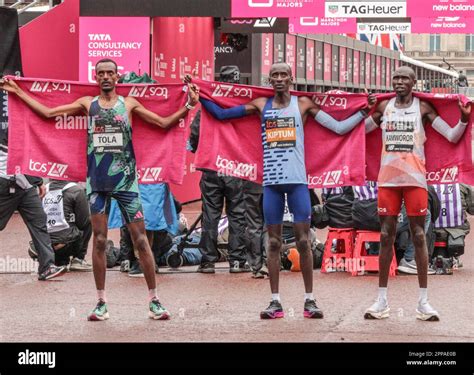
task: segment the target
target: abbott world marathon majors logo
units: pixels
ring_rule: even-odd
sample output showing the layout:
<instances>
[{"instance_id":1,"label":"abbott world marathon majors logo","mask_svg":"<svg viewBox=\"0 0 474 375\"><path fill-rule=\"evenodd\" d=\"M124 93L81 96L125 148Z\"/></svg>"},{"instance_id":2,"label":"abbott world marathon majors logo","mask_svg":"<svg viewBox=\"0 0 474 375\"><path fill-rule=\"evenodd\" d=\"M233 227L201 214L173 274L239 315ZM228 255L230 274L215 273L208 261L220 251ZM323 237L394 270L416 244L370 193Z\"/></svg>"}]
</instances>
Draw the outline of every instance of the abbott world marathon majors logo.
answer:
<instances>
[{"instance_id":1,"label":"abbott world marathon majors logo","mask_svg":"<svg viewBox=\"0 0 474 375\"><path fill-rule=\"evenodd\" d=\"M270 8L274 7L279 8L301 8L308 3L312 3L315 1L322 1L320 0L248 0L248 6L254 8Z\"/></svg>"},{"instance_id":2,"label":"abbott world marathon majors logo","mask_svg":"<svg viewBox=\"0 0 474 375\"><path fill-rule=\"evenodd\" d=\"M349 176L349 170L348 166L344 166L343 168L339 170L327 171L320 175L316 176L308 175L308 185L312 187L333 187L342 186L344 183L344 176Z\"/></svg>"},{"instance_id":3,"label":"abbott world marathon majors logo","mask_svg":"<svg viewBox=\"0 0 474 375\"><path fill-rule=\"evenodd\" d=\"M68 164L63 164L52 162L47 162L43 163L34 161L31 158L29 161L29 170L33 172L38 172L43 174L48 177L57 178L67 178L69 177L65 174L68 167Z\"/></svg>"},{"instance_id":4,"label":"abbott world marathon majors logo","mask_svg":"<svg viewBox=\"0 0 474 375\"><path fill-rule=\"evenodd\" d=\"M356 18L369 17L387 18L406 17L407 11L406 1L393 1L389 2L368 0L363 2L353 1L344 1L341 0L337 1L325 1L325 17L337 17Z\"/></svg>"},{"instance_id":5,"label":"abbott world marathon majors logo","mask_svg":"<svg viewBox=\"0 0 474 375\"><path fill-rule=\"evenodd\" d=\"M456 183L458 182L459 174L459 170L457 166L453 166L455 167L445 168L440 169L442 170L427 172L426 175L427 182L436 183Z\"/></svg>"}]
</instances>

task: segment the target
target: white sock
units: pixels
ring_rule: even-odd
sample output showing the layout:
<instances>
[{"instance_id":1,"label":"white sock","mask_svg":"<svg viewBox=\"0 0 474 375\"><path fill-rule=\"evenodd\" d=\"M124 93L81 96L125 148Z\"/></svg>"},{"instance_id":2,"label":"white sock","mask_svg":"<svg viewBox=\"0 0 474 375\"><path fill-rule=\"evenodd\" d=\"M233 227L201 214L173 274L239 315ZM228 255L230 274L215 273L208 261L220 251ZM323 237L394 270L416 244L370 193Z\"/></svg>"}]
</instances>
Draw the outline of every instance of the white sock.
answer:
<instances>
[{"instance_id":1,"label":"white sock","mask_svg":"<svg viewBox=\"0 0 474 375\"><path fill-rule=\"evenodd\" d=\"M387 287L379 287L378 292L378 300L381 301L387 302Z\"/></svg>"},{"instance_id":2,"label":"white sock","mask_svg":"<svg viewBox=\"0 0 474 375\"><path fill-rule=\"evenodd\" d=\"M307 300L314 300L313 293L304 293L304 298L305 302Z\"/></svg>"},{"instance_id":3,"label":"white sock","mask_svg":"<svg viewBox=\"0 0 474 375\"><path fill-rule=\"evenodd\" d=\"M278 293L272 293L272 300L277 300L275 301L281 302L280 298L280 294Z\"/></svg>"},{"instance_id":4,"label":"white sock","mask_svg":"<svg viewBox=\"0 0 474 375\"><path fill-rule=\"evenodd\" d=\"M97 293L98 299L104 300L102 301L106 302L105 290L97 290Z\"/></svg>"},{"instance_id":5,"label":"white sock","mask_svg":"<svg viewBox=\"0 0 474 375\"><path fill-rule=\"evenodd\" d=\"M154 289L149 289L149 299L150 301L154 299L155 297L157 300L157 293L156 288Z\"/></svg>"},{"instance_id":6,"label":"white sock","mask_svg":"<svg viewBox=\"0 0 474 375\"><path fill-rule=\"evenodd\" d=\"M424 304L427 303L428 298L427 293L427 288L420 288L419 291L419 302L420 304Z\"/></svg>"}]
</instances>

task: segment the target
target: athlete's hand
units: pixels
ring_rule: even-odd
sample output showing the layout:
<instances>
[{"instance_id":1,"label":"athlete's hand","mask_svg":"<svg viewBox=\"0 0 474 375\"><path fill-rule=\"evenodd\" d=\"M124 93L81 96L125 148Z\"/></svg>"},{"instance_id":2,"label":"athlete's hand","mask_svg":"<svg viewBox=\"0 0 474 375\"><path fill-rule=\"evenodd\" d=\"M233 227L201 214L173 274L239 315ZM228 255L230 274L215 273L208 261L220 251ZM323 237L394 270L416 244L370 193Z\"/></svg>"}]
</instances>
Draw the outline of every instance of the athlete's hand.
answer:
<instances>
[{"instance_id":1,"label":"athlete's hand","mask_svg":"<svg viewBox=\"0 0 474 375\"><path fill-rule=\"evenodd\" d=\"M468 122L470 117L471 112L472 102L469 102L464 105L462 103L459 97L458 101L458 105L461 113L461 121L464 122Z\"/></svg>"},{"instance_id":2,"label":"athlete's hand","mask_svg":"<svg viewBox=\"0 0 474 375\"><path fill-rule=\"evenodd\" d=\"M192 83L193 78L198 78L198 71L197 69L193 69L191 73L191 75L187 74L185 75L184 79L184 83L188 84L191 83Z\"/></svg>"},{"instance_id":3,"label":"athlete's hand","mask_svg":"<svg viewBox=\"0 0 474 375\"><path fill-rule=\"evenodd\" d=\"M40 185L39 187L38 185L38 190L39 196L42 200L46 194L46 189L44 185Z\"/></svg>"},{"instance_id":4,"label":"athlete's hand","mask_svg":"<svg viewBox=\"0 0 474 375\"><path fill-rule=\"evenodd\" d=\"M195 106L199 101L199 88L196 84L190 83L188 83L188 103L193 106Z\"/></svg>"},{"instance_id":5,"label":"athlete's hand","mask_svg":"<svg viewBox=\"0 0 474 375\"><path fill-rule=\"evenodd\" d=\"M373 109L376 104L377 100L375 95L373 93L369 93L367 89L364 89L365 92L368 96L368 103L367 108L370 112Z\"/></svg>"},{"instance_id":6,"label":"athlete's hand","mask_svg":"<svg viewBox=\"0 0 474 375\"><path fill-rule=\"evenodd\" d=\"M20 90L19 86L17 85L15 81L7 78L2 78L4 79L0 79L0 89L2 89L8 92L18 94Z\"/></svg>"}]
</instances>

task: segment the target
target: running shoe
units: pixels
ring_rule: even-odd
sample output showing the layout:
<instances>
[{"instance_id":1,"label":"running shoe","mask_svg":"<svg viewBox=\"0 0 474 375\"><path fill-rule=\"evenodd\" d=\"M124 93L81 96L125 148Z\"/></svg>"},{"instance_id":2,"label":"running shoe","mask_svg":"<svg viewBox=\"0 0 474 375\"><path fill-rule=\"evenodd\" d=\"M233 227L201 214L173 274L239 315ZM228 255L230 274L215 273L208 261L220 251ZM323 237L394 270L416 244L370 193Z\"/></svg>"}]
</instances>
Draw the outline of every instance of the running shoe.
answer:
<instances>
[{"instance_id":1,"label":"running shoe","mask_svg":"<svg viewBox=\"0 0 474 375\"><path fill-rule=\"evenodd\" d=\"M70 271L74 271L87 272L92 271L92 265L83 259L75 258L74 257L71 261L69 268Z\"/></svg>"},{"instance_id":2,"label":"running shoe","mask_svg":"<svg viewBox=\"0 0 474 375\"><path fill-rule=\"evenodd\" d=\"M65 266L57 266L53 264L51 264L46 270L38 275L38 280L40 281L44 281L49 280L62 275L67 272L67 267Z\"/></svg>"},{"instance_id":3,"label":"running shoe","mask_svg":"<svg viewBox=\"0 0 474 375\"><path fill-rule=\"evenodd\" d=\"M201 273L205 273L214 274L215 272L215 267L214 263L209 263L211 262L207 263L200 264L196 272Z\"/></svg>"},{"instance_id":4,"label":"running shoe","mask_svg":"<svg viewBox=\"0 0 474 375\"><path fill-rule=\"evenodd\" d=\"M155 298L150 301L149 308L149 312L148 314L150 319L159 320L167 320L170 318L170 314L166 309L160 302L158 299Z\"/></svg>"},{"instance_id":5,"label":"running shoe","mask_svg":"<svg viewBox=\"0 0 474 375\"><path fill-rule=\"evenodd\" d=\"M416 310L417 315L416 318L420 320L427 321L439 321L439 314L436 310L432 308L428 302L422 304L418 303L418 307Z\"/></svg>"},{"instance_id":6,"label":"running shoe","mask_svg":"<svg viewBox=\"0 0 474 375\"><path fill-rule=\"evenodd\" d=\"M238 260L237 262L236 260L233 265L230 265L229 270L230 273L239 273L250 272L252 271L250 267L247 263L243 264L239 264Z\"/></svg>"},{"instance_id":7,"label":"running shoe","mask_svg":"<svg viewBox=\"0 0 474 375\"><path fill-rule=\"evenodd\" d=\"M272 300L267 308L260 313L260 318L263 319L270 319L283 318L284 316L284 312L281 303L277 300Z\"/></svg>"},{"instance_id":8,"label":"running shoe","mask_svg":"<svg viewBox=\"0 0 474 375\"><path fill-rule=\"evenodd\" d=\"M381 319L388 318L389 316L390 309L386 300L377 300L372 306L365 311L364 318L367 319Z\"/></svg>"},{"instance_id":9,"label":"running shoe","mask_svg":"<svg viewBox=\"0 0 474 375\"><path fill-rule=\"evenodd\" d=\"M100 298L96 306L92 312L88 315L88 321L103 321L109 319L109 315L107 307L106 302L101 299Z\"/></svg>"},{"instance_id":10,"label":"running shoe","mask_svg":"<svg viewBox=\"0 0 474 375\"><path fill-rule=\"evenodd\" d=\"M316 304L316 300L315 299L309 300L311 299L306 299L304 306L304 317L307 318L318 319L322 319L323 317L323 312L318 307Z\"/></svg>"},{"instance_id":11,"label":"running shoe","mask_svg":"<svg viewBox=\"0 0 474 375\"><path fill-rule=\"evenodd\" d=\"M142 269L138 260L135 260L131 263L130 268L128 275L130 277L139 278L144 277L144 274Z\"/></svg>"}]
</instances>

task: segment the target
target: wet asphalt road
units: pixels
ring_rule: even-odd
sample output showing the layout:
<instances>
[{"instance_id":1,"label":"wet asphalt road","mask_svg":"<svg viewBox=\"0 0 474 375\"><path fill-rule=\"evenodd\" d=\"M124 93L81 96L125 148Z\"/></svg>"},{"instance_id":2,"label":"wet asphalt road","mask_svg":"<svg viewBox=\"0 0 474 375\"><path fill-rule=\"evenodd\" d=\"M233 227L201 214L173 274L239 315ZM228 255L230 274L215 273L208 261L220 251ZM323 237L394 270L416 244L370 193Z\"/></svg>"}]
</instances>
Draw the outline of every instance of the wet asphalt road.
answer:
<instances>
[{"instance_id":1,"label":"wet asphalt road","mask_svg":"<svg viewBox=\"0 0 474 375\"><path fill-rule=\"evenodd\" d=\"M315 296L326 317L322 320L303 319L303 285L300 273L285 272L281 274L281 295L286 317L275 321L263 321L259 319L259 311L268 305L270 293L268 280L254 280L247 274L229 274L225 263L219 264L216 275L204 275L192 272L196 267L185 268L177 272L167 273L168 269L161 269L162 274L157 275L159 298L172 314L171 321L153 321L147 318L147 292L144 279L133 279L115 269L107 272L107 294L111 319L105 322L87 322L86 317L97 301L92 273L69 273L59 279L47 282L38 282L36 275L27 273L0 274L0 342L186 342L190 341L209 342L221 341L230 342L439 342L474 342L474 236L467 237L466 253L463 257L464 267L451 276L429 275L429 300L441 315L441 322L422 322L415 319L418 290L416 276L398 276L389 280L389 300L392 311L391 317L383 321L365 321L362 313L376 298L378 280L376 275L352 277L346 273L321 274L318 269L314 273ZM4 263L9 259L28 259L27 250L29 238L27 229L16 213L5 230L0 233L0 257ZM119 232L110 231L110 237L118 244ZM325 231L318 231L318 238L324 241Z\"/></svg>"}]
</instances>

